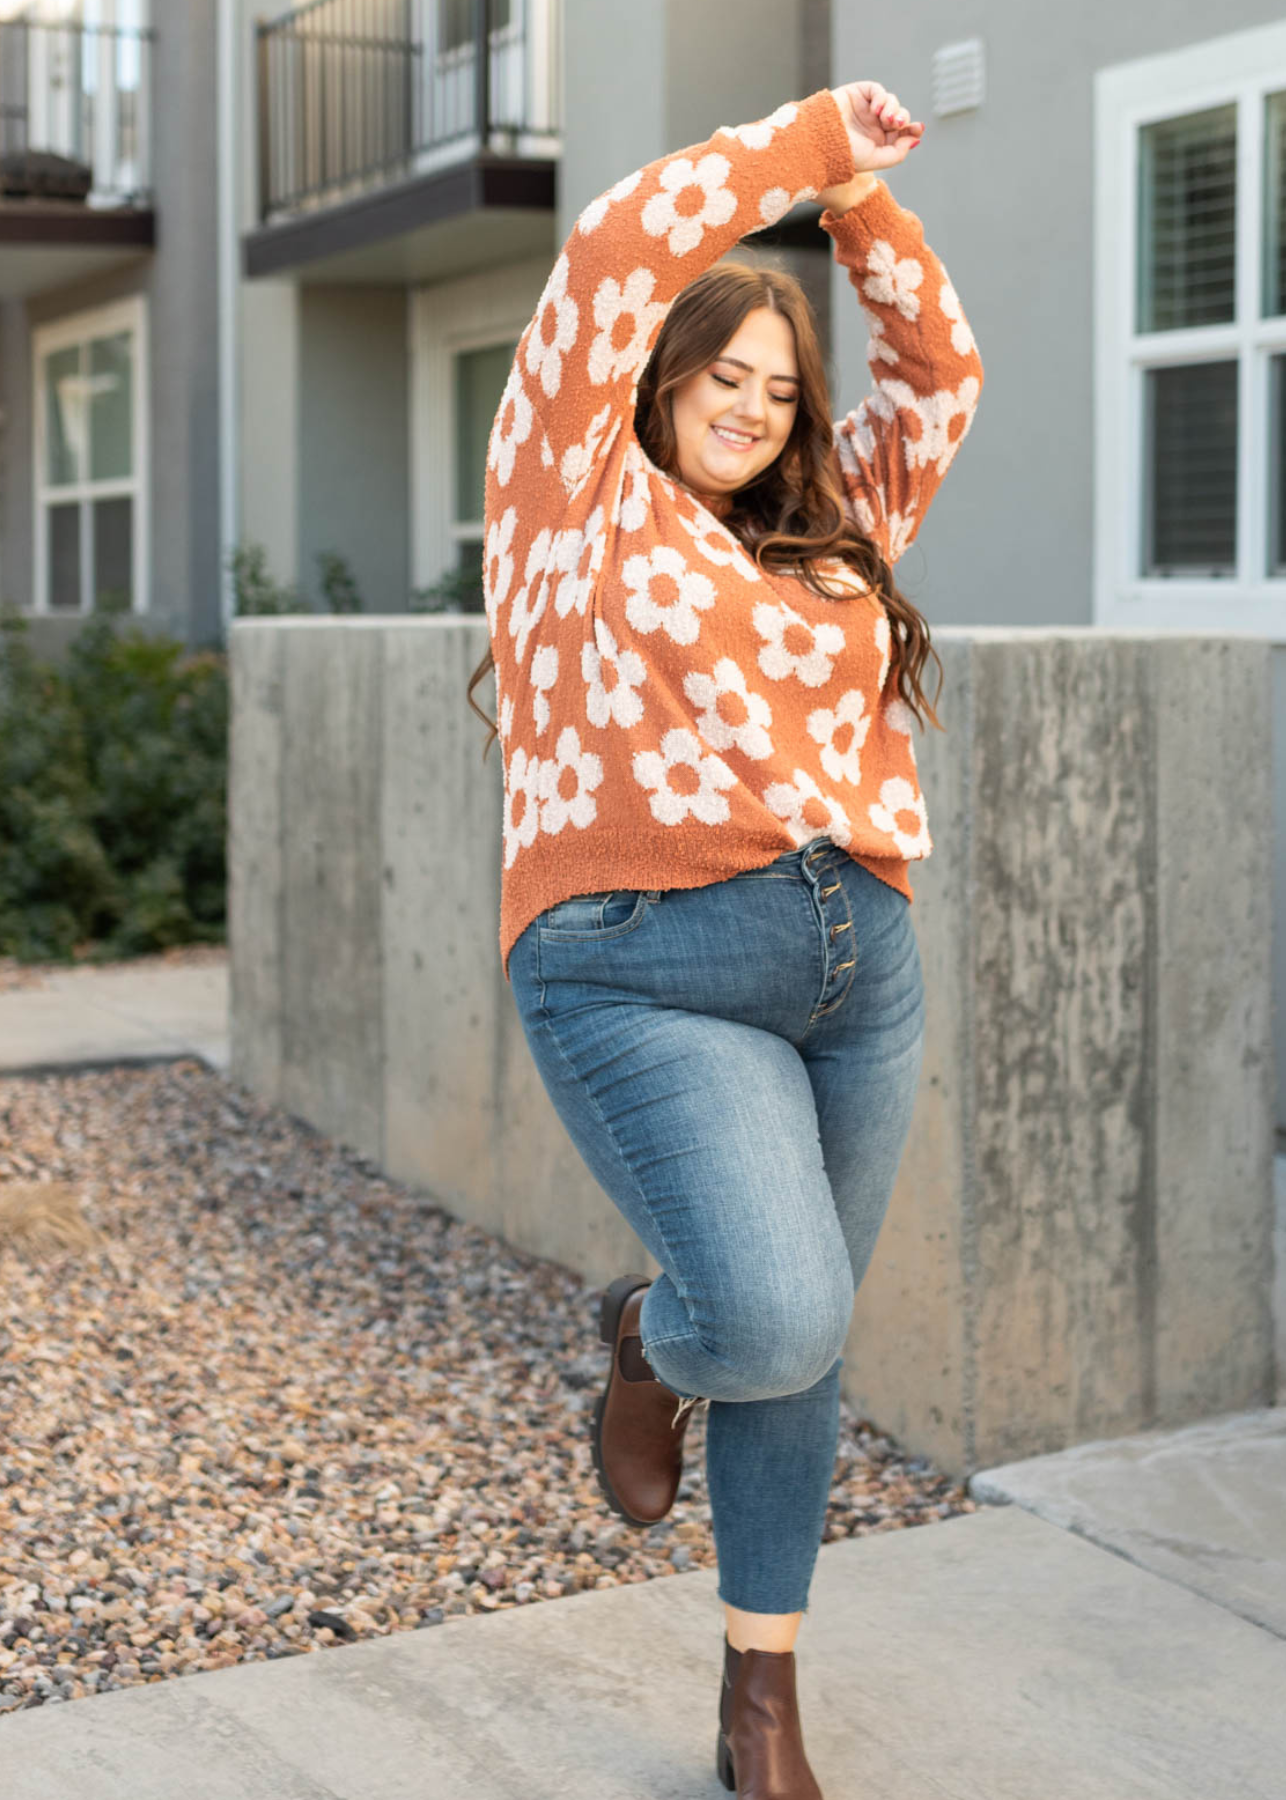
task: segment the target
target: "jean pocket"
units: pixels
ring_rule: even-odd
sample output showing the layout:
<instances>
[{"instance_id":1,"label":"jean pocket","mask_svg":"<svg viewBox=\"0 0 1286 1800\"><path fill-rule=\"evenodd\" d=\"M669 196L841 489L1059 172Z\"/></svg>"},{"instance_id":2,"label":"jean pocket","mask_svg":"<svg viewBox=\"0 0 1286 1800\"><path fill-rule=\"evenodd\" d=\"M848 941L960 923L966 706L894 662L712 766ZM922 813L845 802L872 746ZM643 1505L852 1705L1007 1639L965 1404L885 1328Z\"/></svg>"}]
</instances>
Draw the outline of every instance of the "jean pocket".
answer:
<instances>
[{"instance_id":1,"label":"jean pocket","mask_svg":"<svg viewBox=\"0 0 1286 1800\"><path fill-rule=\"evenodd\" d=\"M642 922L648 906L649 890L619 889L574 896L555 903L538 916L539 935L543 940L572 942L620 937L637 928Z\"/></svg>"}]
</instances>

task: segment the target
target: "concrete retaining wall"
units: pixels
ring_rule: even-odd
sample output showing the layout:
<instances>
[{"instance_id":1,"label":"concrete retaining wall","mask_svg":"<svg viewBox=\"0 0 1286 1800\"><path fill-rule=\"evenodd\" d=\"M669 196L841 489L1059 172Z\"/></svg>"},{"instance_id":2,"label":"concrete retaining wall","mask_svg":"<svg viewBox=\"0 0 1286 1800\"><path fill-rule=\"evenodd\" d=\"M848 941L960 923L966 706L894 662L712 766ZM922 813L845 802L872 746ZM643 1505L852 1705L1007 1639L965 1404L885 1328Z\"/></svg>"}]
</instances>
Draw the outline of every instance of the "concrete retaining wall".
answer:
<instances>
[{"instance_id":1,"label":"concrete retaining wall","mask_svg":"<svg viewBox=\"0 0 1286 1800\"><path fill-rule=\"evenodd\" d=\"M915 874L915 919L928 987L928 1045L914 1124L888 1217L858 1299L844 1367L847 1398L902 1441L959 1473L1082 1441L1274 1400L1269 655L1266 643L1206 636L983 628L934 633L947 674L940 713L946 729L916 739L936 852ZM624 1268L657 1268L583 1167L541 1087L499 966L500 768L463 691L487 644L480 618L239 619L231 630L233 708L229 809L232 1078L428 1192L453 1212L603 1284ZM494 713L490 679L476 697Z\"/></svg>"}]
</instances>

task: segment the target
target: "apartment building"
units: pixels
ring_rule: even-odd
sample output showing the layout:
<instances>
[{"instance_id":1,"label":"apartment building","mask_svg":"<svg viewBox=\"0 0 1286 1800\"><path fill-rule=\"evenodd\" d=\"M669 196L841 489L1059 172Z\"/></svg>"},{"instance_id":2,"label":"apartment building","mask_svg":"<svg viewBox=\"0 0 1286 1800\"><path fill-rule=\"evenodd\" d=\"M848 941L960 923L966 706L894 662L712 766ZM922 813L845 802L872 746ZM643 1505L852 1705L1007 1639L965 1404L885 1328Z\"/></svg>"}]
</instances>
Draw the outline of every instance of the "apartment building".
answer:
<instances>
[{"instance_id":1,"label":"apartment building","mask_svg":"<svg viewBox=\"0 0 1286 1800\"><path fill-rule=\"evenodd\" d=\"M0 8L0 597L30 616L37 649L56 655L94 605L129 609L145 622L193 641L213 641L222 630L219 608L216 119L214 100L215 16L210 6L173 4L160 16L155 0L13 0Z\"/></svg>"}]
</instances>

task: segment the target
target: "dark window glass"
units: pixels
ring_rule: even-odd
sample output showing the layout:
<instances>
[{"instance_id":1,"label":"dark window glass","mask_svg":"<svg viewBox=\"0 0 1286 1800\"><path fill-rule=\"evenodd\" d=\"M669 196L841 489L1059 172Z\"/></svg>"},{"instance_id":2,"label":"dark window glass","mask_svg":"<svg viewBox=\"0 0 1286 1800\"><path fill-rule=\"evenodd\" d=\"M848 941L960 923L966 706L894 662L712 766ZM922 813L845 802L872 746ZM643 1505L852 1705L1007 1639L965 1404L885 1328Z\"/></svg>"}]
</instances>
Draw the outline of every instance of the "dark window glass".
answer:
<instances>
[{"instance_id":1,"label":"dark window glass","mask_svg":"<svg viewBox=\"0 0 1286 1800\"><path fill-rule=\"evenodd\" d=\"M99 610L112 611L128 610L132 600L133 501L128 497L97 500L93 507L94 606Z\"/></svg>"},{"instance_id":2,"label":"dark window glass","mask_svg":"<svg viewBox=\"0 0 1286 1800\"><path fill-rule=\"evenodd\" d=\"M48 534L49 600L51 610L78 610L81 604L80 585L80 548L81 508L78 501L49 507L47 512Z\"/></svg>"},{"instance_id":3,"label":"dark window glass","mask_svg":"<svg viewBox=\"0 0 1286 1800\"><path fill-rule=\"evenodd\" d=\"M1150 370L1146 377L1144 469L1146 498L1142 575L1195 578L1231 576L1235 573L1237 496L1237 363L1230 361Z\"/></svg>"},{"instance_id":4,"label":"dark window glass","mask_svg":"<svg viewBox=\"0 0 1286 1800\"><path fill-rule=\"evenodd\" d=\"M1234 103L1143 127L1139 137L1138 332L1156 332L1232 321L1235 313L1236 108Z\"/></svg>"}]
</instances>

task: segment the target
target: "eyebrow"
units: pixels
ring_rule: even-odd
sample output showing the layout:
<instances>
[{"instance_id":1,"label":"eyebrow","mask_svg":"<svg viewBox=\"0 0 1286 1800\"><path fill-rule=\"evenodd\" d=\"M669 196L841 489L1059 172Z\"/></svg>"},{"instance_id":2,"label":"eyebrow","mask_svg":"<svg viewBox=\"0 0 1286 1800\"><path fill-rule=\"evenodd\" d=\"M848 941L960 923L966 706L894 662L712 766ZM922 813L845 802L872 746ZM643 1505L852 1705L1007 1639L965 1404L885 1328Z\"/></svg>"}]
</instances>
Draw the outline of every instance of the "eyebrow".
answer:
<instances>
[{"instance_id":1,"label":"eyebrow","mask_svg":"<svg viewBox=\"0 0 1286 1800\"><path fill-rule=\"evenodd\" d=\"M731 363L744 370L750 371L753 366L739 359L725 355L719 355L715 360ZM793 382L798 385L802 385L800 377L791 375L779 374L770 377L770 379Z\"/></svg>"}]
</instances>

